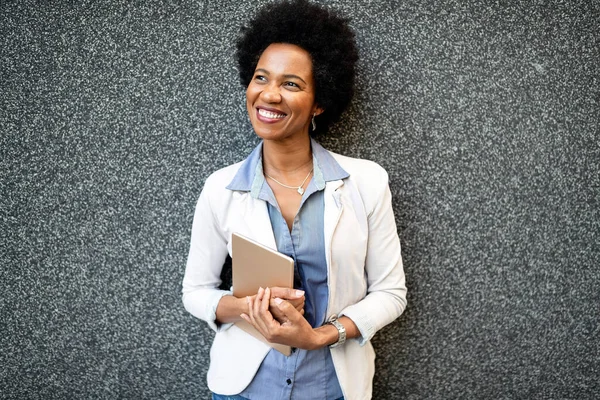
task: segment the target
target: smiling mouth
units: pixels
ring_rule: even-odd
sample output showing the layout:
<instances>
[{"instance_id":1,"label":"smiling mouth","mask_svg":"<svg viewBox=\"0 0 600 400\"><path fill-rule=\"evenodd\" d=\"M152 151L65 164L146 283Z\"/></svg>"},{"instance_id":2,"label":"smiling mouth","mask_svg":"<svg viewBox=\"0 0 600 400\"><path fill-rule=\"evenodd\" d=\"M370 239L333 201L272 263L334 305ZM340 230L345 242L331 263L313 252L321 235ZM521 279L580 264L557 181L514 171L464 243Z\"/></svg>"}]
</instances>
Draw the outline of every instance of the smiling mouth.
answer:
<instances>
[{"instance_id":1,"label":"smiling mouth","mask_svg":"<svg viewBox=\"0 0 600 400\"><path fill-rule=\"evenodd\" d=\"M278 119L282 119L286 117L286 113L281 113L270 111L260 108L258 108L258 112L259 116L269 119L273 119L277 120Z\"/></svg>"}]
</instances>

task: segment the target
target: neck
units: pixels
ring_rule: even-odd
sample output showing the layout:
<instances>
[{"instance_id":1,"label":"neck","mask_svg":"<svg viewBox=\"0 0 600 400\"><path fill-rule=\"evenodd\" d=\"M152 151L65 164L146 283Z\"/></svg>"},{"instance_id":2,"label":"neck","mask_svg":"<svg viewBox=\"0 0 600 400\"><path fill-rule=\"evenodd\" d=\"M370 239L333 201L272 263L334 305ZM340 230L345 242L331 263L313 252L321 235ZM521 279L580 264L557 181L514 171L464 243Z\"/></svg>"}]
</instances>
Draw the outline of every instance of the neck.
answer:
<instances>
[{"instance_id":1,"label":"neck","mask_svg":"<svg viewBox=\"0 0 600 400\"><path fill-rule=\"evenodd\" d=\"M289 142L284 143L267 140L263 141L263 167L267 173L274 173L280 175L292 174L298 172L304 172L312 168L312 155L310 138L307 134L305 137Z\"/></svg>"}]
</instances>

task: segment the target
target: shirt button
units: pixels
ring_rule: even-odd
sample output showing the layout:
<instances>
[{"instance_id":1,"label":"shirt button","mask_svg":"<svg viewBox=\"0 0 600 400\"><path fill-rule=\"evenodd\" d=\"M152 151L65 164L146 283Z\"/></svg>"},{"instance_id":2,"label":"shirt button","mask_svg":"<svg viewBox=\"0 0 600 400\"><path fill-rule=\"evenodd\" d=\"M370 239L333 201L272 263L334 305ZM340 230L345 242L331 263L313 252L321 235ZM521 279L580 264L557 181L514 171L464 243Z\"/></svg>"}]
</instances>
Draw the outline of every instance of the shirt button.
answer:
<instances>
[{"instance_id":1,"label":"shirt button","mask_svg":"<svg viewBox=\"0 0 600 400\"><path fill-rule=\"evenodd\" d=\"M286 381L286 382L289 386L292 382L291 379L288 378Z\"/></svg>"}]
</instances>

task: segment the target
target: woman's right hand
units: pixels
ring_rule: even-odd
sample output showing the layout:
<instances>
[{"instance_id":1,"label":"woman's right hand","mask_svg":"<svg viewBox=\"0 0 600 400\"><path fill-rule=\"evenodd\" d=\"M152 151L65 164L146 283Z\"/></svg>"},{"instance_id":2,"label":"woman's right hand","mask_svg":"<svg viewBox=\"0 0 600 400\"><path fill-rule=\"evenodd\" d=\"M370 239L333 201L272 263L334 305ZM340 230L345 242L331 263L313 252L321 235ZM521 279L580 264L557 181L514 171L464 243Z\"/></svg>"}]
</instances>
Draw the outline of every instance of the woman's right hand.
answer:
<instances>
[{"instance_id":1,"label":"woman's right hand","mask_svg":"<svg viewBox=\"0 0 600 400\"><path fill-rule=\"evenodd\" d=\"M233 323L239 321L241 313L249 313L248 304L246 297L238 298L231 295L227 295L222 297L218 304L216 312L216 321L221 324L226 323ZM294 308L304 315L304 308L305 300L304 291L289 288L273 287L271 290L272 296L270 302L275 298L284 299L294 306ZM275 303L270 303L270 310L276 320L281 323L287 320ZM254 301L255 295L249 297Z\"/></svg>"},{"instance_id":2,"label":"woman's right hand","mask_svg":"<svg viewBox=\"0 0 600 400\"><path fill-rule=\"evenodd\" d=\"M305 300L304 291L296 289L288 288L275 287L271 287L270 290L271 297L269 310L277 321L283 324L287 319L281 311L277 304L272 303L274 298L279 298L287 301L294 306L294 308L304 315L304 310Z\"/></svg>"}]
</instances>

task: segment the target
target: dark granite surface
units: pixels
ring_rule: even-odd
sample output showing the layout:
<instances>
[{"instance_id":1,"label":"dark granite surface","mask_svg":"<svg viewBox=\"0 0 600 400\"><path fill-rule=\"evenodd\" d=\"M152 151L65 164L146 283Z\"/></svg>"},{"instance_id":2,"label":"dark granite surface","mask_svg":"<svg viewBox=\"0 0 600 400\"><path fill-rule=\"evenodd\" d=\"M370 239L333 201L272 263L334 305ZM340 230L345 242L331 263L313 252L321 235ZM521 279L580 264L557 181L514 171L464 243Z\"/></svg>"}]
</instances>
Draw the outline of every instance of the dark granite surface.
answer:
<instances>
[{"instance_id":1,"label":"dark granite surface","mask_svg":"<svg viewBox=\"0 0 600 400\"><path fill-rule=\"evenodd\" d=\"M398 321L383 329L373 341L378 354L374 399L594 399L600 396L600 47L600 1L471 1L328 1L352 17L361 51L357 97L343 120L322 143L331 150L377 161L389 171L409 288L409 308ZM180 301L180 286L186 260L193 207L209 172L243 158L257 143L245 115L244 97L233 61L233 39L241 23L257 8L254 2L179 1L109 2L11 1L0 3L0 346L0 399L206 399L205 377L212 331L186 313Z\"/></svg>"}]
</instances>

